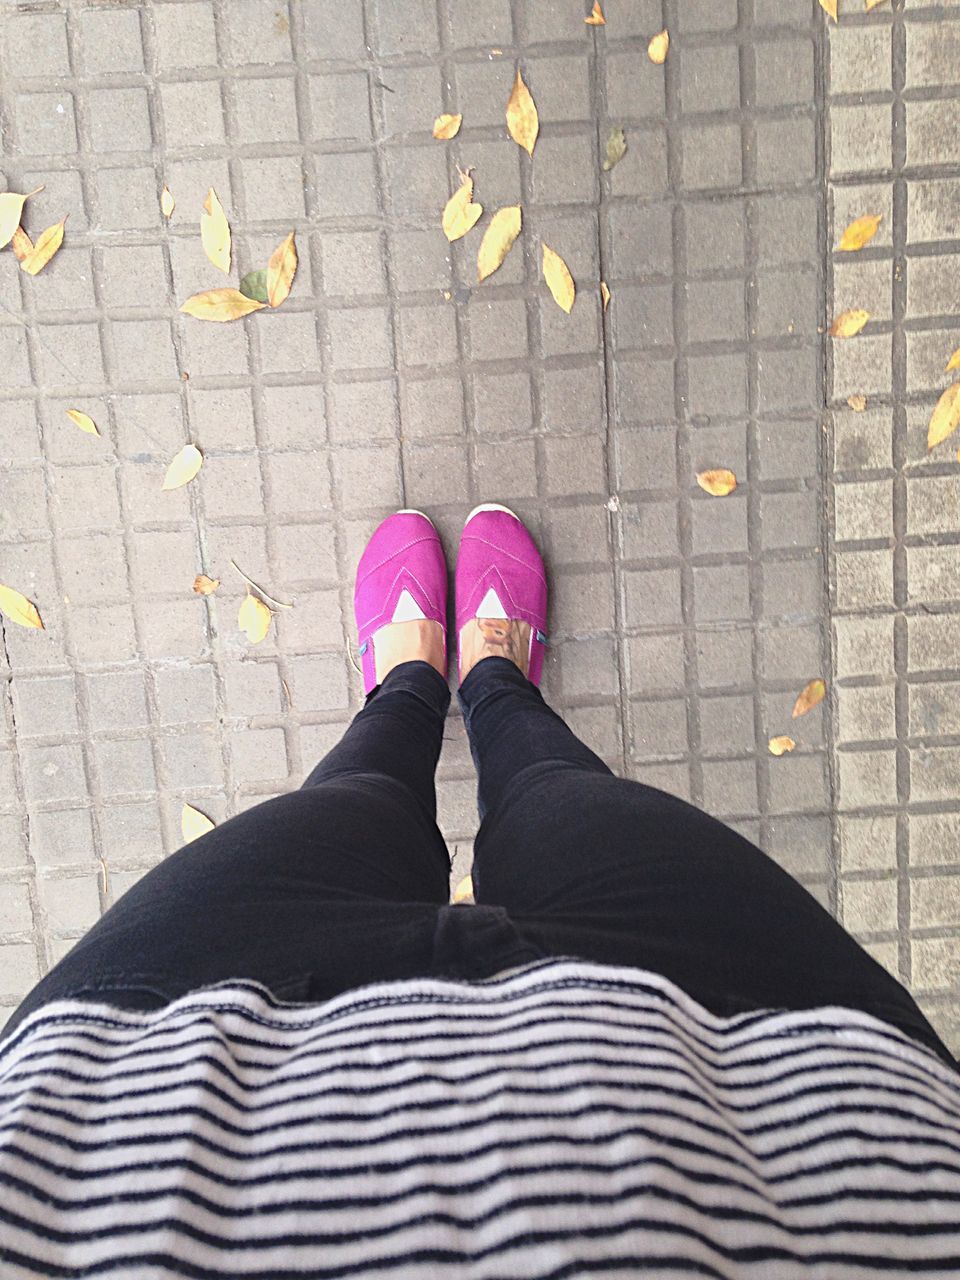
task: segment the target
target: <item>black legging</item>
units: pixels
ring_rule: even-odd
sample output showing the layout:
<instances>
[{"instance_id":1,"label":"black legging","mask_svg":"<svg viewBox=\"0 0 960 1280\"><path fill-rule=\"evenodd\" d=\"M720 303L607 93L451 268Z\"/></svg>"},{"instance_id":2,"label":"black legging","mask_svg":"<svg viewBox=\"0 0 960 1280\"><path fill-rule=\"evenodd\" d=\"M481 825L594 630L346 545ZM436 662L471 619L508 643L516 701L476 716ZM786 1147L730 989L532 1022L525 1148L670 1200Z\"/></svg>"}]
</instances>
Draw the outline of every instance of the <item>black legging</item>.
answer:
<instances>
[{"instance_id":1,"label":"black legging","mask_svg":"<svg viewBox=\"0 0 960 1280\"><path fill-rule=\"evenodd\" d=\"M138 882L34 989L9 1021L5 1036L26 1013L59 996L99 997L127 1008L154 1008L192 989L238 977L259 980L282 999L321 1000L369 982L439 973L476 978L541 956L564 955L658 971L719 1016L764 1008L853 1007L892 1023L955 1063L906 990L859 946L802 887L750 842L689 804L637 782L619 779L579 740L510 661L491 657L475 665L459 693L479 780L480 828L476 839L473 878L477 906L449 906L449 858L437 822L434 777L450 695L445 681L424 661L399 665L367 700L340 742L313 771L302 789L256 806L178 851Z\"/></svg>"}]
</instances>

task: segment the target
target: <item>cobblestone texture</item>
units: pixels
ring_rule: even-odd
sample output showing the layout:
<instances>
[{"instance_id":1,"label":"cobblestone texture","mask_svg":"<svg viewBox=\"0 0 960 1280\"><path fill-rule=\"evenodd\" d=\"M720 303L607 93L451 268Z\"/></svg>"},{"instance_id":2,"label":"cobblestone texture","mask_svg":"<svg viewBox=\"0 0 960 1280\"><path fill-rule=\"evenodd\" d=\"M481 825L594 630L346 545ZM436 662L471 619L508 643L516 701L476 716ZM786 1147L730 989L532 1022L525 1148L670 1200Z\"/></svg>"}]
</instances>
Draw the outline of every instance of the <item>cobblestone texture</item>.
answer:
<instances>
[{"instance_id":1,"label":"cobblestone texture","mask_svg":"<svg viewBox=\"0 0 960 1280\"><path fill-rule=\"evenodd\" d=\"M956 490L949 456L926 457L922 434L949 350L960 223L948 84L960 12L900 1L829 31L814 0L609 0L606 28L585 27L579 0L364 0L179 0L3 6L0 168L10 189L46 185L25 214L31 235L69 210L67 247L33 280L6 264L0 300L0 397L5 428L0 477L0 575L42 603L45 634L4 627L0 737L0 1005L10 1006L119 895L179 843L179 809L186 799L218 820L297 784L361 703L350 658L352 573L365 537L398 505L428 508L453 556L463 516L479 500L508 500L541 539L552 581L552 641L543 688L573 726L618 771L694 800L759 842L909 984L955 1044L960 1040L960 846ZM295 226L302 266L284 309L220 329L177 314L186 294L220 283L200 250L196 219L211 183L230 214L241 275ZM485 208L522 201L526 231L498 275L476 288L473 237L449 247L437 222L458 166L471 166ZM460 716L451 712L440 767L439 808L456 884L469 868L476 821L473 773ZM253 650L234 626L243 587L229 561L296 605ZM542 133L532 162L506 138L502 113L518 59L539 106ZM579 289L571 317L558 311L538 277L541 236L568 259ZM880 235L856 260L828 252L846 222L864 211L885 213ZM205 468L188 489L160 493L165 462L190 440L205 449ZM827 313L856 304L874 315L864 336L824 352ZM797 689L821 673L831 686L825 707L791 723ZM696 487L695 472L720 465L737 472L737 492L717 501ZM464 129L447 145L428 137L438 111L463 111ZM612 126L626 128L629 152L610 174L599 167ZM646 40L666 25L674 40L663 69L648 62ZM103 439L79 434L62 411L79 404L98 420ZM189 584L199 570L224 579L216 596L195 598ZM798 749L774 760L767 737L790 730ZM156 195L168 183L178 204L168 225ZM844 406L854 392L871 397L864 414Z\"/></svg>"}]
</instances>

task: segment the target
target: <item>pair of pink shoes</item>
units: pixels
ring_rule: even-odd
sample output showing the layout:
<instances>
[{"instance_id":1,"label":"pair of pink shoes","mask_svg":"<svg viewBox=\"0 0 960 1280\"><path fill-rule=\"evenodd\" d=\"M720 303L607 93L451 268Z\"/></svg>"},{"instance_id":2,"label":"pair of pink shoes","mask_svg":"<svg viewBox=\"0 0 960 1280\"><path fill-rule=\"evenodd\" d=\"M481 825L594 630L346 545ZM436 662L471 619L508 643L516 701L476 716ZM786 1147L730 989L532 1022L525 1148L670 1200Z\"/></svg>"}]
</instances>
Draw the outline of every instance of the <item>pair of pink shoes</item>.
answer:
<instances>
[{"instance_id":1,"label":"pair of pink shoes","mask_svg":"<svg viewBox=\"0 0 960 1280\"><path fill-rule=\"evenodd\" d=\"M546 642L547 588L543 561L529 532L513 511L495 504L482 504L470 513L464 527L455 571L456 621L459 665L459 637L464 626L473 618L523 620L530 624L529 680L537 686L541 678ZM370 538L358 565L354 602L365 690L367 694L377 685L375 659L376 632L388 623L422 619L437 621L443 630L446 656L447 568L439 536L432 522L421 512L403 509L384 520Z\"/></svg>"}]
</instances>

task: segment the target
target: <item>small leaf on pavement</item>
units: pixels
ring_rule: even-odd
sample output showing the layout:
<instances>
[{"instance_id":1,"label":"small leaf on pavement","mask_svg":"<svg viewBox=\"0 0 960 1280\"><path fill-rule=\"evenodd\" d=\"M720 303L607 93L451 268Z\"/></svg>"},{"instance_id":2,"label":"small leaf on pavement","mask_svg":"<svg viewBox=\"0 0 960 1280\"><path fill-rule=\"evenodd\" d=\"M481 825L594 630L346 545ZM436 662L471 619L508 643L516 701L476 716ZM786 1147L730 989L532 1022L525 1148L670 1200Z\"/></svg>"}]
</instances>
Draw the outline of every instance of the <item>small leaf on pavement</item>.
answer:
<instances>
[{"instance_id":1,"label":"small leaf on pavement","mask_svg":"<svg viewBox=\"0 0 960 1280\"><path fill-rule=\"evenodd\" d=\"M665 63L669 49L669 32L665 29L653 37L648 44L648 56L653 63L657 65L661 65Z\"/></svg>"},{"instance_id":2,"label":"small leaf on pavement","mask_svg":"<svg viewBox=\"0 0 960 1280\"><path fill-rule=\"evenodd\" d=\"M794 750L796 743L792 738L786 735L771 737L768 742L768 747L771 754L779 757Z\"/></svg>"},{"instance_id":3,"label":"small leaf on pavement","mask_svg":"<svg viewBox=\"0 0 960 1280\"><path fill-rule=\"evenodd\" d=\"M482 282L499 268L521 231L522 217L520 206L508 206L497 211L486 230L482 239L478 253L478 281Z\"/></svg>"},{"instance_id":4,"label":"small leaf on pavement","mask_svg":"<svg viewBox=\"0 0 960 1280\"><path fill-rule=\"evenodd\" d=\"M593 7L590 15L583 19L587 25L605 25L606 21L600 5L599 0L594 0Z\"/></svg>"},{"instance_id":5,"label":"small leaf on pavement","mask_svg":"<svg viewBox=\"0 0 960 1280\"><path fill-rule=\"evenodd\" d=\"M243 295L239 290L227 287L196 294L186 300L179 309L181 312L206 321L227 322L243 317L263 308L263 303Z\"/></svg>"},{"instance_id":6,"label":"small leaf on pavement","mask_svg":"<svg viewBox=\"0 0 960 1280\"><path fill-rule=\"evenodd\" d=\"M605 281L600 281L600 291L602 302L603 312L607 309L611 296L610 290Z\"/></svg>"},{"instance_id":7,"label":"small leaf on pavement","mask_svg":"<svg viewBox=\"0 0 960 1280\"><path fill-rule=\"evenodd\" d=\"M175 201L173 195L165 184L161 191L160 205L162 214L167 220L171 217L175 209Z\"/></svg>"},{"instance_id":8,"label":"small leaf on pavement","mask_svg":"<svg viewBox=\"0 0 960 1280\"><path fill-rule=\"evenodd\" d=\"M830 336L840 338L850 338L860 333L870 319L870 314L864 309L851 309L838 316L828 331Z\"/></svg>"},{"instance_id":9,"label":"small leaf on pavement","mask_svg":"<svg viewBox=\"0 0 960 1280\"><path fill-rule=\"evenodd\" d=\"M37 629L44 629L43 624L36 606L18 591L10 587L0 584L0 614L21 626Z\"/></svg>"},{"instance_id":10,"label":"small leaf on pavement","mask_svg":"<svg viewBox=\"0 0 960 1280\"><path fill-rule=\"evenodd\" d=\"M883 215L865 215L858 218L845 229L838 245L838 251L856 251L862 248L872 240L878 231Z\"/></svg>"},{"instance_id":11,"label":"small leaf on pavement","mask_svg":"<svg viewBox=\"0 0 960 1280\"><path fill-rule=\"evenodd\" d=\"M792 713L792 717L796 718L805 714L822 701L825 696L826 690L825 681L821 678L817 678L810 681L798 695Z\"/></svg>"},{"instance_id":12,"label":"small leaf on pavement","mask_svg":"<svg viewBox=\"0 0 960 1280\"><path fill-rule=\"evenodd\" d=\"M838 22L838 0L819 0L820 6L834 22Z\"/></svg>"},{"instance_id":13,"label":"small leaf on pavement","mask_svg":"<svg viewBox=\"0 0 960 1280\"><path fill-rule=\"evenodd\" d=\"M161 487L163 491L169 491L183 486L193 479L199 471L203 463L203 455L194 445L188 444L181 449L169 464Z\"/></svg>"},{"instance_id":14,"label":"small leaf on pavement","mask_svg":"<svg viewBox=\"0 0 960 1280\"><path fill-rule=\"evenodd\" d=\"M47 265L62 245L66 216L61 221L46 229L38 238L33 248L20 263L22 269L33 277Z\"/></svg>"},{"instance_id":15,"label":"small leaf on pavement","mask_svg":"<svg viewBox=\"0 0 960 1280\"><path fill-rule=\"evenodd\" d=\"M181 818L181 828L182 838L186 844L215 829L215 823L204 814L185 802L182 807Z\"/></svg>"},{"instance_id":16,"label":"small leaf on pavement","mask_svg":"<svg viewBox=\"0 0 960 1280\"><path fill-rule=\"evenodd\" d=\"M243 297L266 304L268 300L267 293L267 268L261 268L250 272L241 279L239 289Z\"/></svg>"},{"instance_id":17,"label":"small leaf on pavement","mask_svg":"<svg viewBox=\"0 0 960 1280\"><path fill-rule=\"evenodd\" d=\"M440 140L449 140L456 136L460 129L463 117L459 114L443 113L435 119L432 132L434 138Z\"/></svg>"},{"instance_id":18,"label":"small leaf on pavement","mask_svg":"<svg viewBox=\"0 0 960 1280\"><path fill-rule=\"evenodd\" d=\"M603 171L609 171L623 158L627 148L625 134L623 128L618 126L612 129L607 139L605 149L605 158L602 165Z\"/></svg>"},{"instance_id":19,"label":"small leaf on pavement","mask_svg":"<svg viewBox=\"0 0 960 1280\"><path fill-rule=\"evenodd\" d=\"M22 227L18 226L15 231L11 240L11 246L18 261L21 263L26 259L33 250L34 246L32 241Z\"/></svg>"},{"instance_id":20,"label":"small leaf on pavement","mask_svg":"<svg viewBox=\"0 0 960 1280\"><path fill-rule=\"evenodd\" d=\"M448 241L452 242L464 236L476 224L483 212L482 205L473 202L473 181L469 174L461 174L461 185L446 203L442 216L442 227Z\"/></svg>"},{"instance_id":21,"label":"small leaf on pavement","mask_svg":"<svg viewBox=\"0 0 960 1280\"><path fill-rule=\"evenodd\" d=\"M699 486L713 496L726 496L738 487L736 477L732 471L725 469L714 469L698 473L696 479Z\"/></svg>"},{"instance_id":22,"label":"small leaf on pavement","mask_svg":"<svg viewBox=\"0 0 960 1280\"><path fill-rule=\"evenodd\" d=\"M945 371L948 372L960 369L960 348L959 348L953 352L946 366Z\"/></svg>"},{"instance_id":23,"label":"small leaf on pavement","mask_svg":"<svg viewBox=\"0 0 960 1280\"><path fill-rule=\"evenodd\" d=\"M863 412L867 406L867 398L861 394L856 395L852 395L847 399L847 403L850 408L856 412Z\"/></svg>"},{"instance_id":24,"label":"small leaf on pavement","mask_svg":"<svg viewBox=\"0 0 960 1280\"><path fill-rule=\"evenodd\" d=\"M206 596L215 592L221 584L219 579L214 579L202 573L196 576L193 585L193 591L202 596Z\"/></svg>"},{"instance_id":25,"label":"small leaf on pavement","mask_svg":"<svg viewBox=\"0 0 960 1280\"><path fill-rule=\"evenodd\" d=\"M512 138L532 156L539 131L539 120L536 106L518 66L515 80L507 106L506 115L508 130Z\"/></svg>"},{"instance_id":26,"label":"small leaf on pavement","mask_svg":"<svg viewBox=\"0 0 960 1280\"><path fill-rule=\"evenodd\" d=\"M544 278L557 305L568 314L571 312L575 299L575 284L571 274L563 258L543 242L542 249L542 267Z\"/></svg>"},{"instance_id":27,"label":"small leaf on pavement","mask_svg":"<svg viewBox=\"0 0 960 1280\"><path fill-rule=\"evenodd\" d=\"M238 613L238 626L246 635L251 644L261 643L269 631L273 614L266 604L248 590L247 594L241 604Z\"/></svg>"},{"instance_id":28,"label":"small leaf on pavement","mask_svg":"<svg viewBox=\"0 0 960 1280\"><path fill-rule=\"evenodd\" d=\"M951 385L941 395L931 417L928 428L928 449L932 449L949 437L960 423L960 382Z\"/></svg>"},{"instance_id":29,"label":"small leaf on pavement","mask_svg":"<svg viewBox=\"0 0 960 1280\"><path fill-rule=\"evenodd\" d=\"M231 232L223 207L214 189L211 187L204 202L201 217L201 239L204 250L211 263L225 273L229 273L231 261Z\"/></svg>"},{"instance_id":30,"label":"small leaf on pavement","mask_svg":"<svg viewBox=\"0 0 960 1280\"><path fill-rule=\"evenodd\" d=\"M298 264L298 258L295 243L295 233L291 232L274 251L269 260L267 270L267 292L269 305L274 308L282 304L289 295Z\"/></svg>"},{"instance_id":31,"label":"small leaf on pavement","mask_svg":"<svg viewBox=\"0 0 960 1280\"><path fill-rule=\"evenodd\" d=\"M83 431L99 437L100 433L93 419L87 414L75 409L68 409L66 412L68 417Z\"/></svg>"},{"instance_id":32,"label":"small leaf on pavement","mask_svg":"<svg viewBox=\"0 0 960 1280\"><path fill-rule=\"evenodd\" d=\"M33 191L25 194L9 192L0 193L0 248L8 244L13 237L19 225L25 201L44 188L39 187Z\"/></svg>"}]
</instances>

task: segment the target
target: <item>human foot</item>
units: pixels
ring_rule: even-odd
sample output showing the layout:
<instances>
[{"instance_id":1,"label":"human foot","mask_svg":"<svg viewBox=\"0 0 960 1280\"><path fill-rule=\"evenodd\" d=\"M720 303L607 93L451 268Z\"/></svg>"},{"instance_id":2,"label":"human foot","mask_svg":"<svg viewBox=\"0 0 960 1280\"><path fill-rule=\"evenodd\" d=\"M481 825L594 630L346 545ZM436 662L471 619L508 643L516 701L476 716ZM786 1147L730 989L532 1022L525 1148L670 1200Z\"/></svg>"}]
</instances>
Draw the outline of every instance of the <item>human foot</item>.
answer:
<instances>
[{"instance_id":1,"label":"human foot","mask_svg":"<svg viewBox=\"0 0 960 1280\"><path fill-rule=\"evenodd\" d=\"M398 663L420 659L428 662L446 676L446 627L447 569L439 537L431 521L420 512L405 510L390 515L376 528L361 556L358 566L354 600L365 692L370 693Z\"/></svg>"},{"instance_id":2,"label":"human foot","mask_svg":"<svg viewBox=\"0 0 960 1280\"><path fill-rule=\"evenodd\" d=\"M512 511L496 504L483 504L470 513L464 526L456 569L456 613L459 677L461 682L477 662L488 656L502 656L512 660L532 683L539 685L546 642L547 589L543 561L528 530Z\"/></svg>"}]
</instances>

